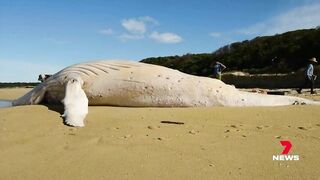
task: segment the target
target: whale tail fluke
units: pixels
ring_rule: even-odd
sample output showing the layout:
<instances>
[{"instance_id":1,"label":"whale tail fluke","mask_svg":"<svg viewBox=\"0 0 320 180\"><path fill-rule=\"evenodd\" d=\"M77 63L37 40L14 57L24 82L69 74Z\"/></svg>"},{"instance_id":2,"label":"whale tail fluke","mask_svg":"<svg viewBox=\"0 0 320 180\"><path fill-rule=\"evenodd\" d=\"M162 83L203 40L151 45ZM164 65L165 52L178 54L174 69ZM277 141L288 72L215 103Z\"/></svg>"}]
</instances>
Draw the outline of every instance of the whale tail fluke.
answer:
<instances>
[{"instance_id":1,"label":"whale tail fluke","mask_svg":"<svg viewBox=\"0 0 320 180\"><path fill-rule=\"evenodd\" d=\"M246 99L245 106L276 106L295 105L320 105L320 102L303 98L291 96L271 95L259 94L257 93L241 92L241 95Z\"/></svg>"},{"instance_id":2,"label":"whale tail fluke","mask_svg":"<svg viewBox=\"0 0 320 180\"><path fill-rule=\"evenodd\" d=\"M41 103L44 98L46 91L46 86L42 84L40 84L26 94L21 97L17 99L12 101L12 105L14 106L25 105L32 105Z\"/></svg>"}]
</instances>

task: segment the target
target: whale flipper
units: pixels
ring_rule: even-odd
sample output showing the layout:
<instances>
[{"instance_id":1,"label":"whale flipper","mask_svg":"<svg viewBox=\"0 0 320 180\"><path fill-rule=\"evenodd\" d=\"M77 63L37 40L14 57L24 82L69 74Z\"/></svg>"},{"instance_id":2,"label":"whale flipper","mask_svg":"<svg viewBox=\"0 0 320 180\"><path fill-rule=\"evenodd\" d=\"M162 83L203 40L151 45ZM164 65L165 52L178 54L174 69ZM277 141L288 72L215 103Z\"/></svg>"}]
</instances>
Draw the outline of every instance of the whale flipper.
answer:
<instances>
[{"instance_id":1,"label":"whale flipper","mask_svg":"<svg viewBox=\"0 0 320 180\"><path fill-rule=\"evenodd\" d=\"M72 126L83 127L84 125L84 120L88 112L88 99L83 89L82 88L83 82L81 78L80 77L76 77L69 80L66 85L65 96L62 102L64 105L64 114L61 116L65 118L64 119L66 124Z\"/></svg>"}]
</instances>

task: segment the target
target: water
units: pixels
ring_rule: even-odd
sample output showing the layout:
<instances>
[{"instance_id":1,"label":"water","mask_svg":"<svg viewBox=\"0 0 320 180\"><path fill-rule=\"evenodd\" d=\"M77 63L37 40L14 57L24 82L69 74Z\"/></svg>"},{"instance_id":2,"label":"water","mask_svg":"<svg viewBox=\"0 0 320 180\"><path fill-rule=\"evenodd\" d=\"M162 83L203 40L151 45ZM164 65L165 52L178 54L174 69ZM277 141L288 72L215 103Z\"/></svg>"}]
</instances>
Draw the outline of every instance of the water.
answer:
<instances>
[{"instance_id":1,"label":"water","mask_svg":"<svg viewBox=\"0 0 320 180\"><path fill-rule=\"evenodd\" d=\"M0 108L3 107L8 107L12 106L12 101L8 100L1 100L0 98Z\"/></svg>"}]
</instances>

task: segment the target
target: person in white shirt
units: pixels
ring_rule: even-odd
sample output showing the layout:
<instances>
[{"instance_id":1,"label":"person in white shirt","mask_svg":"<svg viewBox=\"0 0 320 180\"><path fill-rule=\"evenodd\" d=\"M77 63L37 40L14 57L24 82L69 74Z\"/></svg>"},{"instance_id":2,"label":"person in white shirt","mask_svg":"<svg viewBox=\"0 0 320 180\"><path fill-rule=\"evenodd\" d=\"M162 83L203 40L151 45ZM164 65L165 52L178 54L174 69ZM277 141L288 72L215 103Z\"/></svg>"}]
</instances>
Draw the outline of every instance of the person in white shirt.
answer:
<instances>
[{"instance_id":1,"label":"person in white shirt","mask_svg":"<svg viewBox=\"0 0 320 180\"><path fill-rule=\"evenodd\" d=\"M309 58L309 63L305 71L305 81L303 85L296 91L300 94L301 94L302 88L306 87L310 87L311 89L311 94L315 94L314 89L313 91L314 87L314 80L315 80L317 76L315 75L314 74L314 68L313 64L317 63L317 61L315 57L314 57L310 59Z\"/></svg>"}]
</instances>

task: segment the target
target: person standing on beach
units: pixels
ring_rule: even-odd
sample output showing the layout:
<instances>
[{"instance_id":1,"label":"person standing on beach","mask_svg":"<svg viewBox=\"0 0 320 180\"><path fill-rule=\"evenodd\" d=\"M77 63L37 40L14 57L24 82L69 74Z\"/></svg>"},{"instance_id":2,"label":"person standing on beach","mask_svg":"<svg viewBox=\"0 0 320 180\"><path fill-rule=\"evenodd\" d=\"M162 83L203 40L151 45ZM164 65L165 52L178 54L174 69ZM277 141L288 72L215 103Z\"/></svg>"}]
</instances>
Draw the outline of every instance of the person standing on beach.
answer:
<instances>
[{"instance_id":1,"label":"person standing on beach","mask_svg":"<svg viewBox=\"0 0 320 180\"><path fill-rule=\"evenodd\" d=\"M216 61L214 66L213 68L213 72L214 78L221 80L222 71L227 67L223 64L217 61Z\"/></svg>"},{"instance_id":2,"label":"person standing on beach","mask_svg":"<svg viewBox=\"0 0 320 180\"><path fill-rule=\"evenodd\" d=\"M314 68L313 64L316 64L317 62L316 58L314 57L310 59L309 58L309 63L305 71L305 81L303 85L296 91L300 94L301 94L302 88L306 87L310 87L311 89L311 94L315 94L314 89L313 91L314 85L314 80L315 80L317 76L313 74Z\"/></svg>"}]
</instances>

